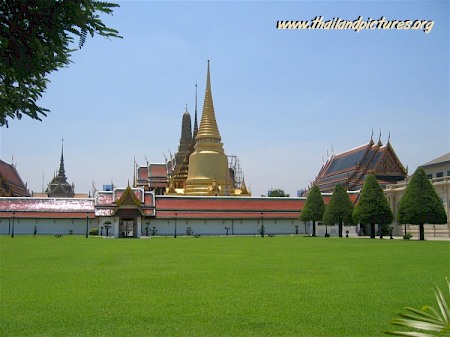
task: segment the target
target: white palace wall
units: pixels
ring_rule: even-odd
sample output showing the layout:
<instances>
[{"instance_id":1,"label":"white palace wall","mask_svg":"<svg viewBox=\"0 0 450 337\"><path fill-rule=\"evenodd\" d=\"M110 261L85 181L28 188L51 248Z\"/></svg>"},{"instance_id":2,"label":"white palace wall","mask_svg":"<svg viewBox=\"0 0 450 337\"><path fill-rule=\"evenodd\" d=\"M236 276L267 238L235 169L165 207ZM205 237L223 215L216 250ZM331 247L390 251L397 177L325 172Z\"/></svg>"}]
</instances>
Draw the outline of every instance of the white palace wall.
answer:
<instances>
[{"instance_id":1,"label":"white palace wall","mask_svg":"<svg viewBox=\"0 0 450 337\"><path fill-rule=\"evenodd\" d=\"M85 235L86 231L86 225L88 225L88 231L92 228L98 228L98 224L97 219L66 219L24 218L2 218L0 221L0 234L10 235L14 230L14 235L18 235L25 234L29 235L34 233L35 227L38 235L67 235L71 234L78 235Z\"/></svg>"}]
</instances>

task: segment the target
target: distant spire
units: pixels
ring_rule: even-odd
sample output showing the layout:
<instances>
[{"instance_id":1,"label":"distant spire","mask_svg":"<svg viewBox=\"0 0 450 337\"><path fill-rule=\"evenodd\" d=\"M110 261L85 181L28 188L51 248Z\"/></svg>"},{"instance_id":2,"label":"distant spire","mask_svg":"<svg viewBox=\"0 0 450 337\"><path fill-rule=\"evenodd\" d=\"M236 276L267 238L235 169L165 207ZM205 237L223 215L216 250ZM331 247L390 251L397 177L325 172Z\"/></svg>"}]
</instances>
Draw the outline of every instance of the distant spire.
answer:
<instances>
[{"instance_id":1,"label":"distant spire","mask_svg":"<svg viewBox=\"0 0 450 337\"><path fill-rule=\"evenodd\" d=\"M221 139L216 120L215 115L213 102L211 89L210 72L209 61L208 59L207 76L205 95L203 108L201 121L199 130L196 138L199 139L201 138L208 139L209 142L220 142Z\"/></svg>"},{"instance_id":2,"label":"distant spire","mask_svg":"<svg viewBox=\"0 0 450 337\"><path fill-rule=\"evenodd\" d=\"M54 175L52 180L48 185L46 192L49 197L66 197L70 198L74 197L74 184L70 185L67 181L67 178L65 174L64 161L64 140L62 137L61 157L59 170L57 175L55 170Z\"/></svg>"},{"instance_id":3,"label":"distant spire","mask_svg":"<svg viewBox=\"0 0 450 337\"><path fill-rule=\"evenodd\" d=\"M195 85L195 113L194 122L193 139L195 139L196 138L198 131L197 112L197 82Z\"/></svg>"},{"instance_id":4,"label":"distant spire","mask_svg":"<svg viewBox=\"0 0 450 337\"><path fill-rule=\"evenodd\" d=\"M390 141L390 130L388 130L389 134L388 132L388 138L387 143L391 142Z\"/></svg>"},{"instance_id":5,"label":"distant spire","mask_svg":"<svg viewBox=\"0 0 450 337\"><path fill-rule=\"evenodd\" d=\"M378 143L381 143L381 128L380 130Z\"/></svg>"},{"instance_id":6,"label":"distant spire","mask_svg":"<svg viewBox=\"0 0 450 337\"><path fill-rule=\"evenodd\" d=\"M134 155L134 163L133 178L133 187L136 187L137 185L137 176L136 178L137 165L136 160Z\"/></svg>"},{"instance_id":7,"label":"distant spire","mask_svg":"<svg viewBox=\"0 0 450 337\"><path fill-rule=\"evenodd\" d=\"M60 165L59 169L58 176L63 177L65 177L64 159L63 152L64 148L63 147L64 143L64 139L62 137L62 147L61 154Z\"/></svg>"}]
</instances>

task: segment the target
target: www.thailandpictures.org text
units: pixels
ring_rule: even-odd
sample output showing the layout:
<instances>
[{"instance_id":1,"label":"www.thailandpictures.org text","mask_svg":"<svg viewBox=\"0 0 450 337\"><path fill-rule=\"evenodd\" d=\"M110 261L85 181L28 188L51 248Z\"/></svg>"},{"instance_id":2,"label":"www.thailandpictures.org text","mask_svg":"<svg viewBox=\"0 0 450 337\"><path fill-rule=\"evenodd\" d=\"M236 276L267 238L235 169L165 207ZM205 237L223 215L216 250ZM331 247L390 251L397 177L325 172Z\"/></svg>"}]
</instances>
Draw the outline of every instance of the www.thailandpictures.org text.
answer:
<instances>
[{"instance_id":1,"label":"www.thailandpictures.org text","mask_svg":"<svg viewBox=\"0 0 450 337\"><path fill-rule=\"evenodd\" d=\"M362 30L421 30L428 34L432 29L434 25L434 21L428 20L387 20L384 16L379 19L373 19L369 17L366 21L360 16L355 20L347 20L339 18L340 17L324 21L323 16L316 16L313 20L295 21L277 21L276 26L277 29L301 29L309 30L307 29L324 30L353 30L358 33Z\"/></svg>"}]
</instances>

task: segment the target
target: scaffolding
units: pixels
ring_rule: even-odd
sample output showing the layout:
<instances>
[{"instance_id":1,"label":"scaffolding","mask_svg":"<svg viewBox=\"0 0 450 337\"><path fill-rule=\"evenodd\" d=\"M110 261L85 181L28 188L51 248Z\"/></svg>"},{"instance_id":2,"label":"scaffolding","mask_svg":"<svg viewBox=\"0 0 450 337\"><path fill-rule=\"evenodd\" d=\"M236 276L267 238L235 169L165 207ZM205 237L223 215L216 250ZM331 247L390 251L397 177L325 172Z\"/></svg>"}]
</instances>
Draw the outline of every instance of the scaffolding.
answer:
<instances>
[{"instance_id":1,"label":"scaffolding","mask_svg":"<svg viewBox=\"0 0 450 337\"><path fill-rule=\"evenodd\" d=\"M243 175L239 160L236 155L227 155L228 159L228 165L230 172L231 177L233 181L234 188L241 188L241 185L243 181Z\"/></svg>"}]
</instances>

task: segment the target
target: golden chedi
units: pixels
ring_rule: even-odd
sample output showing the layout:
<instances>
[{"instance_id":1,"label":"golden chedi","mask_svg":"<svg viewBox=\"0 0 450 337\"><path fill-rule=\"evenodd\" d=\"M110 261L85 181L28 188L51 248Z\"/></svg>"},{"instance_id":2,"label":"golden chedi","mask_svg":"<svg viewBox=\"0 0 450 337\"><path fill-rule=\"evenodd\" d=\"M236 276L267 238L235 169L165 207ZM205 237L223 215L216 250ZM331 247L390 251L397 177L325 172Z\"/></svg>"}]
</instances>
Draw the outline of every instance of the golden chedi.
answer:
<instances>
[{"instance_id":1,"label":"golden chedi","mask_svg":"<svg viewBox=\"0 0 450 337\"><path fill-rule=\"evenodd\" d=\"M184 194L189 195L197 195L201 196L210 195L234 195L235 193L229 173L227 156L225 155L215 116L214 108L211 89L209 62L208 60L206 89L200 126L195 141L195 148L189 159L188 175L185 183Z\"/></svg>"}]
</instances>

